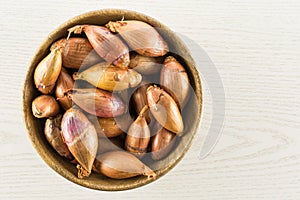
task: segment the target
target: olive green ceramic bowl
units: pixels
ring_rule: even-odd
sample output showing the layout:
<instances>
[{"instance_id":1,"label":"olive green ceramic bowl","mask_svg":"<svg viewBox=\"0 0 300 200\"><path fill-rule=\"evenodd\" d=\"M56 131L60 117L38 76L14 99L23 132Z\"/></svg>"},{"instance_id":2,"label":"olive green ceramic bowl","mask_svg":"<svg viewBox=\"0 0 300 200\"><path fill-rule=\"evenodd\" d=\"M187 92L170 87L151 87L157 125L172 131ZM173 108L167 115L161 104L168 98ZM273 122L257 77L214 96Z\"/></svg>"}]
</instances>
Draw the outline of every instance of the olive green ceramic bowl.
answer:
<instances>
[{"instance_id":1,"label":"olive green ceramic bowl","mask_svg":"<svg viewBox=\"0 0 300 200\"><path fill-rule=\"evenodd\" d=\"M125 190L139 187L154 181L164 175L176 165L180 161L191 145L193 137L197 132L201 117L202 105L202 91L200 78L193 59L188 49L178 36L167 27L156 20L143 14L128 10L106 9L86 13L73 18L63 24L53 31L42 43L33 58L28 68L23 90L23 107L24 117L30 139L34 147L45 162L54 170L59 174L69 180L77 184L93 189L110 191ZM156 28L167 42L171 51L177 55L177 59L186 67L190 81L191 86L193 89L193 94L183 112L183 117L185 125L185 134L177 140L176 146L170 154L164 159L154 163L149 167L152 167L157 175L156 179L148 179L144 176L140 176L122 180L116 180L108 178L100 174L92 173L90 177L82 179L77 178L77 171L76 166L58 155L52 147L48 143L44 135L43 129L45 121L44 119L38 119L33 116L31 109L31 104L34 98L40 94L35 87L33 79L33 74L37 65L49 52L49 48L53 42L68 35L67 29L75 25L84 24L104 25L108 22L121 20L124 16L124 20L138 20L146 22Z\"/></svg>"}]
</instances>

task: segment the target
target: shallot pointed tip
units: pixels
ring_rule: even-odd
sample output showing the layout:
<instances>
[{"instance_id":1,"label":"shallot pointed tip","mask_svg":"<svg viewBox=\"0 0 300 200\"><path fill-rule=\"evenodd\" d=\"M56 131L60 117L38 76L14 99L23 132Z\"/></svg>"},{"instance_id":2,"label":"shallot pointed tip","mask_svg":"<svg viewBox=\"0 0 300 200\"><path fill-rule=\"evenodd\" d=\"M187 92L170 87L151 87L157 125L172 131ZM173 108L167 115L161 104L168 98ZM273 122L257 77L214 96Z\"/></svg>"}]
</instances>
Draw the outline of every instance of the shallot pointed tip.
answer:
<instances>
[{"instance_id":1,"label":"shallot pointed tip","mask_svg":"<svg viewBox=\"0 0 300 200\"><path fill-rule=\"evenodd\" d=\"M114 25L115 22L110 21L104 26L112 32L116 33L117 31Z\"/></svg>"},{"instance_id":2,"label":"shallot pointed tip","mask_svg":"<svg viewBox=\"0 0 300 200\"><path fill-rule=\"evenodd\" d=\"M148 179L156 179L157 176L155 172L154 173L151 169L147 168L149 169L144 169L146 170L143 175L147 176Z\"/></svg>"},{"instance_id":3,"label":"shallot pointed tip","mask_svg":"<svg viewBox=\"0 0 300 200\"><path fill-rule=\"evenodd\" d=\"M79 164L75 167L78 169L78 178L83 179L85 177L87 177L92 173L90 172L85 169L80 165Z\"/></svg>"},{"instance_id":4,"label":"shallot pointed tip","mask_svg":"<svg viewBox=\"0 0 300 200\"><path fill-rule=\"evenodd\" d=\"M73 27L72 27L66 30L69 32L67 37L67 41L68 41L72 33L77 34L81 34L83 30L83 28L86 26L82 25L77 25Z\"/></svg>"},{"instance_id":5,"label":"shallot pointed tip","mask_svg":"<svg viewBox=\"0 0 300 200\"><path fill-rule=\"evenodd\" d=\"M164 63L170 62L173 61L177 62L177 61L173 56L169 56L165 59Z\"/></svg>"}]
</instances>

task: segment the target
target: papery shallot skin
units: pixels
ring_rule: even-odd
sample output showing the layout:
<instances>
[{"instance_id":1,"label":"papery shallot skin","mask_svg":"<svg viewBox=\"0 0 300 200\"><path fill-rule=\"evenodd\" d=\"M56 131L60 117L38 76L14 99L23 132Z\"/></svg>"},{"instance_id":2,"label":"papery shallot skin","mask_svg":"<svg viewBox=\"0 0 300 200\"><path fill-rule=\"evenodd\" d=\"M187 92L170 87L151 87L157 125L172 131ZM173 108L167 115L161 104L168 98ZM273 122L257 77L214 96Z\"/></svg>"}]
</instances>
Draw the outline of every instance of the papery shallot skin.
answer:
<instances>
[{"instance_id":1,"label":"papery shallot skin","mask_svg":"<svg viewBox=\"0 0 300 200\"><path fill-rule=\"evenodd\" d=\"M37 118L43 118L52 117L56 116L59 112L60 110L58 102L57 102L53 96L49 95L41 95L37 97L32 101L32 109L33 115Z\"/></svg>"},{"instance_id":2,"label":"papery shallot skin","mask_svg":"<svg viewBox=\"0 0 300 200\"><path fill-rule=\"evenodd\" d=\"M131 56L131 61L130 59L129 67L133 69L142 74L146 75L150 75L154 74L159 73L162 67L163 57L150 57L144 56L137 54Z\"/></svg>"},{"instance_id":3,"label":"papery shallot skin","mask_svg":"<svg viewBox=\"0 0 300 200\"><path fill-rule=\"evenodd\" d=\"M126 110L126 106L123 102L117 95L113 94L110 92L95 88L86 88L82 89L76 88L77 89L70 90L67 94L70 99L78 106L85 111L93 115L95 115L99 117L114 117L122 115Z\"/></svg>"},{"instance_id":4,"label":"papery shallot skin","mask_svg":"<svg viewBox=\"0 0 300 200\"><path fill-rule=\"evenodd\" d=\"M183 120L179 109L177 104L173 98L165 91L157 86L150 86L147 90L147 99L150 110L156 121L164 127L172 132L177 134L180 136L183 134L184 126Z\"/></svg>"},{"instance_id":5,"label":"papery shallot skin","mask_svg":"<svg viewBox=\"0 0 300 200\"><path fill-rule=\"evenodd\" d=\"M127 68L128 65L130 61L129 52L129 50L126 44L122 42L122 40L117 36L112 33L106 28L102 26L90 25L78 25L73 27L68 30L70 33L73 32L76 34L80 34L83 31L86 35L90 43L95 50L105 61L123 69Z\"/></svg>"},{"instance_id":6,"label":"papery shallot skin","mask_svg":"<svg viewBox=\"0 0 300 200\"><path fill-rule=\"evenodd\" d=\"M50 145L57 151L59 155L66 158L71 161L75 160L74 159L73 155L72 155L64 141L62 135L61 131L61 127L62 115L60 114L56 115L58 116L48 118L45 123L44 131L45 135L45 136Z\"/></svg>"},{"instance_id":7,"label":"papery shallot skin","mask_svg":"<svg viewBox=\"0 0 300 200\"><path fill-rule=\"evenodd\" d=\"M165 59L161 72L160 77L160 84L163 89L169 93L178 104L182 111L189 97L190 93L190 87L189 79L187 73L185 69L174 57L170 56Z\"/></svg>"},{"instance_id":8,"label":"papery shallot skin","mask_svg":"<svg viewBox=\"0 0 300 200\"><path fill-rule=\"evenodd\" d=\"M140 85L140 87L136 89L132 95L132 99L135 111L138 116L140 112L141 112L144 107L144 106L148 105L148 103L146 93L147 89L150 85L149 83L143 82ZM148 109L147 109L143 115L145 118L148 124L153 121L153 117Z\"/></svg>"},{"instance_id":9,"label":"papery shallot skin","mask_svg":"<svg viewBox=\"0 0 300 200\"><path fill-rule=\"evenodd\" d=\"M124 179L134 177L139 175L143 175L148 177L149 178L156 178L156 174L147 166L132 154L125 151L111 151L103 154L101 154L96 158L94 166L95 171L113 179Z\"/></svg>"},{"instance_id":10,"label":"papery shallot skin","mask_svg":"<svg viewBox=\"0 0 300 200\"><path fill-rule=\"evenodd\" d=\"M59 47L61 48L62 56L62 65L67 68L75 69L79 69L88 67L93 65L101 61L102 59L95 51L88 40L88 39L85 38L73 37L68 39L64 38L63 38L53 43L50 49L54 49Z\"/></svg>"},{"instance_id":11,"label":"papery shallot skin","mask_svg":"<svg viewBox=\"0 0 300 200\"><path fill-rule=\"evenodd\" d=\"M151 133L145 118L142 112L130 126L125 140L125 149L130 152L137 156L139 158L143 157L147 152L148 145L150 141L150 137Z\"/></svg>"},{"instance_id":12,"label":"papery shallot skin","mask_svg":"<svg viewBox=\"0 0 300 200\"><path fill-rule=\"evenodd\" d=\"M48 94L52 92L59 75L62 67L62 58L61 49L59 48L55 48L38 64L34 72L34 82L37 89L44 94Z\"/></svg>"},{"instance_id":13,"label":"papery shallot skin","mask_svg":"<svg viewBox=\"0 0 300 200\"><path fill-rule=\"evenodd\" d=\"M64 68L63 67L57 81L55 91L55 96L56 96L59 103L65 111L72 107L72 100L68 98L65 94L67 92L72 89L73 89L74 85L74 81Z\"/></svg>"},{"instance_id":14,"label":"papery shallot skin","mask_svg":"<svg viewBox=\"0 0 300 200\"><path fill-rule=\"evenodd\" d=\"M65 142L68 148L79 164L77 167L78 169L78 178L82 178L90 175L92 169L93 163L95 159L98 147L98 138L97 133L93 125L88 119L80 110L71 108L72 109L67 110L63 116L61 125L62 133Z\"/></svg>"},{"instance_id":15,"label":"papery shallot skin","mask_svg":"<svg viewBox=\"0 0 300 200\"><path fill-rule=\"evenodd\" d=\"M73 75L74 80L84 80L88 82L98 88L101 89L113 92L114 91L119 91L135 87L141 82L142 78L141 74L132 69L125 69L117 68L114 66L106 62L101 62L83 71L75 73Z\"/></svg>"},{"instance_id":16,"label":"papery shallot skin","mask_svg":"<svg viewBox=\"0 0 300 200\"><path fill-rule=\"evenodd\" d=\"M159 160L165 158L170 152L175 144L176 134L173 133L162 127L161 126L161 125L157 123L155 126L154 135L151 140L151 153L152 159L157 160Z\"/></svg>"},{"instance_id":17,"label":"papery shallot skin","mask_svg":"<svg viewBox=\"0 0 300 200\"><path fill-rule=\"evenodd\" d=\"M110 31L121 34L121 36L131 48L133 50L144 56L155 57L164 56L168 51L168 45L154 27L145 22L134 20L125 20L119 21L114 22L110 21L106 26Z\"/></svg>"},{"instance_id":18,"label":"papery shallot skin","mask_svg":"<svg viewBox=\"0 0 300 200\"><path fill-rule=\"evenodd\" d=\"M111 138L119 136L123 133L126 132L132 121L132 119L129 114L125 114L117 117L99 117L95 120L94 124L97 123L97 127L95 124L96 131L97 129L98 136L102 137L106 137Z\"/></svg>"}]
</instances>

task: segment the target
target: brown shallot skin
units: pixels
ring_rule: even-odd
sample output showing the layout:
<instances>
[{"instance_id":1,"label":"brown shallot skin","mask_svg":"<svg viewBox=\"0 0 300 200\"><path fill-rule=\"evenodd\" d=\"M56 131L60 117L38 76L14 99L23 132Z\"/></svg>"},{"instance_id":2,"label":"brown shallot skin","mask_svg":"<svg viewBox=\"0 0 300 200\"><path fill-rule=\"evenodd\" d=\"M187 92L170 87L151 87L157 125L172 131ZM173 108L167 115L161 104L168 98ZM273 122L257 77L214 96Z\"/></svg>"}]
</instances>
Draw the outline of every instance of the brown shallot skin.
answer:
<instances>
[{"instance_id":1,"label":"brown shallot skin","mask_svg":"<svg viewBox=\"0 0 300 200\"><path fill-rule=\"evenodd\" d=\"M148 105L146 93L147 89L150 85L149 83L143 82L142 82L140 87L133 93L132 97L134 108L137 114L139 114L142 110L144 107L144 106ZM152 121L153 121L153 118L149 110L146 110L144 114L143 115L145 118L148 124Z\"/></svg>"},{"instance_id":2,"label":"brown shallot skin","mask_svg":"<svg viewBox=\"0 0 300 200\"><path fill-rule=\"evenodd\" d=\"M168 45L154 27L145 22L134 20L123 20L114 22L110 21L106 26L110 31L121 34L121 36L131 48L133 50L144 56L155 57L164 56L168 51Z\"/></svg>"},{"instance_id":3,"label":"brown shallot skin","mask_svg":"<svg viewBox=\"0 0 300 200\"><path fill-rule=\"evenodd\" d=\"M151 153L152 159L157 160L159 160L165 158L170 152L175 144L176 134L173 133L162 127L157 122L154 129L156 129L154 135L151 140Z\"/></svg>"},{"instance_id":4,"label":"brown shallot skin","mask_svg":"<svg viewBox=\"0 0 300 200\"><path fill-rule=\"evenodd\" d=\"M72 100L65 96L65 93L70 90L73 89L74 85L74 81L64 68L63 67L59 76L56 84L55 95L57 98L57 99L64 110L67 110L72 107Z\"/></svg>"},{"instance_id":5,"label":"brown shallot skin","mask_svg":"<svg viewBox=\"0 0 300 200\"><path fill-rule=\"evenodd\" d=\"M185 69L173 56L170 56L165 59L161 72L160 79L160 84L164 90L166 90L173 98L179 105L181 109L183 109L189 97L190 88L189 79L187 73Z\"/></svg>"},{"instance_id":6,"label":"brown shallot skin","mask_svg":"<svg viewBox=\"0 0 300 200\"><path fill-rule=\"evenodd\" d=\"M179 135L180 136L183 134L184 126L182 117L180 111L176 102L175 101L167 92L155 85L153 86L149 86L147 90L147 99L150 110L152 114L158 123L168 130Z\"/></svg>"},{"instance_id":7,"label":"brown shallot skin","mask_svg":"<svg viewBox=\"0 0 300 200\"><path fill-rule=\"evenodd\" d=\"M92 169L93 163L95 159L98 147L98 138L97 133L92 123L88 119L80 110L71 108L71 109L67 110L63 116L61 125L62 133L65 142L69 150L75 158L79 164L77 165L78 171L78 178L86 177L90 175Z\"/></svg>"},{"instance_id":8,"label":"brown shallot skin","mask_svg":"<svg viewBox=\"0 0 300 200\"><path fill-rule=\"evenodd\" d=\"M61 39L52 44L51 48L49 49L54 49L58 47L61 47L62 57L62 65L67 68L76 69L84 68L95 64L101 61L102 60L98 54L95 51L88 40L88 39L85 38L73 37L68 39L64 38Z\"/></svg>"},{"instance_id":9,"label":"brown shallot skin","mask_svg":"<svg viewBox=\"0 0 300 200\"><path fill-rule=\"evenodd\" d=\"M124 179L134 177L139 175L143 175L149 177L147 178L152 179L156 178L156 174L147 166L132 154L125 151L112 151L102 154L98 155L95 161L94 166L95 171L113 179Z\"/></svg>"},{"instance_id":10,"label":"brown shallot skin","mask_svg":"<svg viewBox=\"0 0 300 200\"><path fill-rule=\"evenodd\" d=\"M147 152L147 148L150 141L150 137L151 133L145 118L144 116L145 110L148 110L148 106L145 106L142 110L137 118L131 125L129 128L125 141L125 149L130 152L137 156L139 158L143 157Z\"/></svg>"},{"instance_id":11,"label":"brown shallot skin","mask_svg":"<svg viewBox=\"0 0 300 200\"><path fill-rule=\"evenodd\" d=\"M40 95L33 100L32 105L32 109L33 115L37 118L44 118L56 116L58 114L60 110L59 105L53 96L47 95Z\"/></svg>"},{"instance_id":12,"label":"brown shallot skin","mask_svg":"<svg viewBox=\"0 0 300 200\"><path fill-rule=\"evenodd\" d=\"M135 55L132 55L130 60L129 67L133 69L142 74L146 75L150 75L154 74L159 73L162 67L163 57L150 57L144 56L137 54L133 54Z\"/></svg>"},{"instance_id":13,"label":"brown shallot skin","mask_svg":"<svg viewBox=\"0 0 300 200\"><path fill-rule=\"evenodd\" d=\"M61 128L62 115L60 114L56 115L58 116L48 118L45 123L44 131L45 135L46 138L50 145L57 151L59 155L68 159L68 160L73 161L74 159L73 155L72 155L64 141L62 137Z\"/></svg>"},{"instance_id":14,"label":"brown shallot skin","mask_svg":"<svg viewBox=\"0 0 300 200\"><path fill-rule=\"evenodd\" d=\"M129 52L129 50L125 43L121 42L123 41L115 35L111 33L108 29L102 26L90 25L78 25L68 29L69 33L73 32L76 34L80 34L83 32L85 33L90 43L95 50L106 62L114 64L114 65L123 69L127 67L130 61Z\"/></svg>"},{"instance_id":15,"label":"brown shallot skin","mask_svg":"<svg viewBox=\"0 0 300 200\"><path fill-rule=\"evenodd\" d=\"M103 137L107 137L109 138L116 137L124 133L128 128L132 122L132 119L129 114L125 114L117 117L110 117L112 118L106 117L99 117L97 118L97 122L99 126L95 126L98 134L99 135Z\"/></svg>"},{"instance_id":16,"label":"brown shallot skin","mask_svg":"<svg viewBox=\"0 0 300 200\"><path fill-rule=\"evenodd\" d=\"M34 82L37 89L44 94L48 94L52 92L61 70L62 66L62 56L61 49L59 48L55 48L38 64L34 72Z\"/></svg>"},{"instance_id":17,"label":"brown shallot skin","mask_svg":"<svg viewBox=\"0 0 300 200\"><path fill-rule=\"evenodd\" d=\"M116 95L110 92L99 89L93 88L88 88L80 89L79 88L68 91L66 95L78 106L85 111L93 115L95 115L99 117L114 117L122 115L125 111L126 107L122 100Z\"/></svg>"},{"instance_id":18,"label":"brown shallot skin","mask_svg":"<svg viewBox=\"0 0 300 200\"><path fill-rule=\"evenodd\" d=\"M87 69L80 72L77 72L73 74L73 78L75 81L78 80L84 80L88 82L98 88L101 89L109 91L119 91L127 89L132 87L136 87L141 81L142 80L142 76L134 70L132 69L125 69L117 68L114 66L106 62L102 62L92 66Z\"/></svg>"}]
</instances>

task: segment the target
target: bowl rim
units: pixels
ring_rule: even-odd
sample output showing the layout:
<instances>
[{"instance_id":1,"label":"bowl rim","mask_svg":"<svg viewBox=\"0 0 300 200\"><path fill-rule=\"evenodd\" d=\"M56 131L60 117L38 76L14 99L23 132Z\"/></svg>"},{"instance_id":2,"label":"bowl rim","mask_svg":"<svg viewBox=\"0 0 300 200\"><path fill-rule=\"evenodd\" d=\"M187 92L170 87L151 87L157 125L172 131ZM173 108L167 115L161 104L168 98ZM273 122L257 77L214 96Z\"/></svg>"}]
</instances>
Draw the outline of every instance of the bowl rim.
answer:
<instances>
[{"instance_id":1,"label":"bowl rim","mask_svg":"<svg viewBox=\"0 0 300 200\"><path fill-rule=\"evenodd\" d=\"M22 103L23 117L26 127L27 133L30 139L31 143L42 159L46 164L63 177L72 182L79 185L92 189L106 191L118 191L131 189L138 188L153 182L164 175L176 166L182 159L189 150L198 131L202 120L203 108L203 93L202 82L195 62L189 49L183 41L169 28L163 24L159 21L145 14L131 10L123 9L107 8L109 9L103 9L86 12L78 15L67 20L57 27L49 34L47 38L43 40L36 51L27 68L25 79L23 83L22 98ZM88 17L95 16L100 16L104 14L106 15L110 13L117 13L115 12L125 13L123 14L129 13L149 20L158 24L161 28L166 30L172 33L172 37L184 47L187 51L187 55L190 55L190 60L193 64L193 66L189 66L189 69L193 71L192 75L194 79L195 85L198 89L195 93L199 104L199 111L197 114L197 118L198 118L195 122L194 128L188 145L187 143L186 148L183 152L174 163L160 171L160 173L156 179L145 179L141 182L137 182L134 184L122 185L122 187L108 187L101 185L97 185L91 184L85 181L85 179L79 179L70 172L59 167L52 163L47 152L44 151L36 141L36 137L31 133L32 129L29 123L29 114L31 111L31 107L29 108L27 100L28 93L26 92L28 88L28 84L31 84L32 78L30 71L31 71L36 60L39 56L46 49L43 49L49 41L49 39L52 40L57 33L61 30L71 26L72 23L76 22Z\"/></svg>"}]
</instances>

